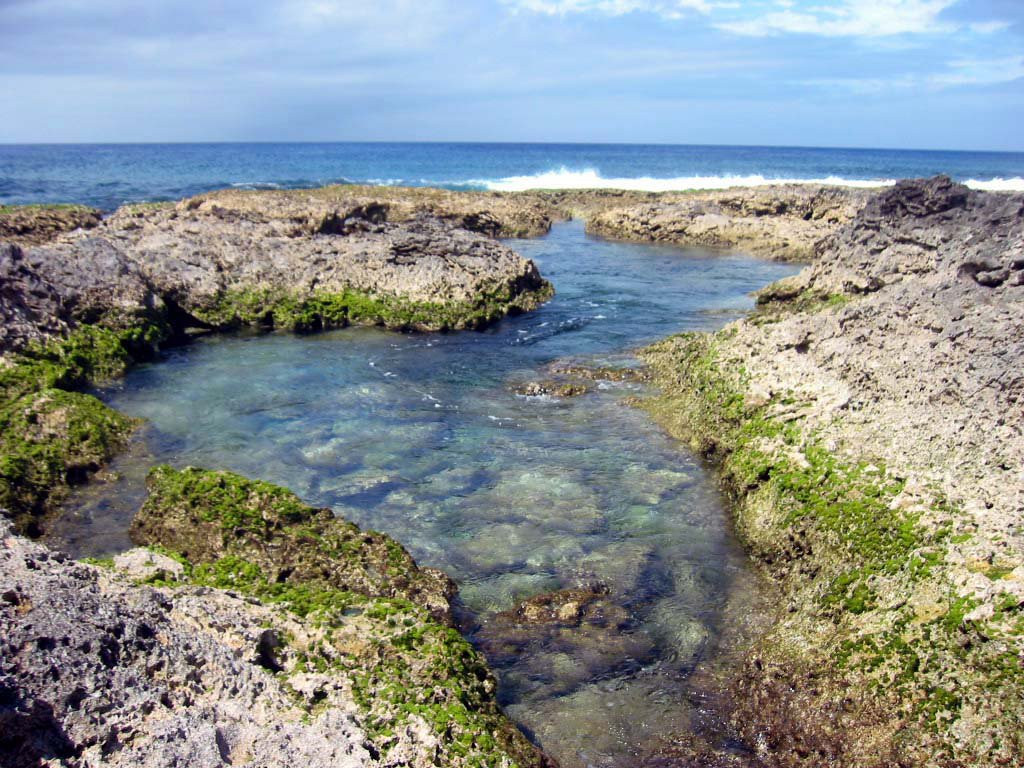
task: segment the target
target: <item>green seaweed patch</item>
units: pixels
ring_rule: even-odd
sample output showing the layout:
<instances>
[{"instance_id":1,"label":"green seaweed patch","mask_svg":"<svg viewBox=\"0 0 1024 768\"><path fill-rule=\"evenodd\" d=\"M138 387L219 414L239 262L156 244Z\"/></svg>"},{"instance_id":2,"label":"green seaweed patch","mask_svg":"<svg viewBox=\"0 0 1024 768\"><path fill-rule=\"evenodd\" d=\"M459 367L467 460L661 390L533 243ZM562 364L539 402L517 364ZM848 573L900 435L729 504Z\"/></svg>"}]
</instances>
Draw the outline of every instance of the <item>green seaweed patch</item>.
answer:
<instances>
[{"instance_id":1,"label":"green seaweed patch","mask_svg":"<svg viewBox=\"0 0 1024 768\"><path fill-rule=\"evenodd\" d=\"M33 343L0 361L0 402L8 402L30 393L51 388L78 391L110 382L120 377L137 361L152 358L160 344L169 334L165 324L147 321L127 328L112 329L96 325L80 326L65 338Z\"/></svg>"},{"instance_id":2,"label":"green seaweed patch","mask_svg":"<svg viewBox=\"0 0 1024 768\"><path fill-rule=\"evenodd\" d=\"M164 465L152 468L147 479L150 496L146 503L148 507L176 507L195 515L200 521L216 523L225 534L233 535L241 529L261 533L282 523L296 523L308 520L312 510L300 501L291 491L262 481L249 479L231 472L217 472L190 467L180 470Z\"/></svg>"},{"instance_id":3,"label":"green seaweed patch","mask_svg":"<svg viewBox=\"0 0 1024 768\"><path fill-rule=\"evenodd\" d=\"M0 407L0 506L11 513L19 529L28 533L38 533L38 518L47 512L60 497L67 486L79 483L110 459L124 443L136 424L135 420L117 413L92 396L50 388L15 399Z\"/></svg>"},{"instance_id":4,"label":"green seaweed patch","mask_svg":"<svg viewBox=\"0 0 1024 768\"><path fill-rule=\"evenodd\" d=\"M990 752L1006 764L1015 764L1024 753L1024 738L1018 725L1024 714L1024 677L1018 632L1024 631L1019 599L1014 594L996 602L991 619L967 620L979 601L956 594L945 577L945 554L953 533L953 525L923 525L921 514L892 503L905 487L884 465L840 459L801 427L792 402L751 400L746 371L720 357L718 346L727 337L685 334L654 345L643 353L664 393L646 404L655 418L720 465L725 487L736 498L738 527L756 554L781 578L799 613L784 620L786 627L805 626L809 633L824 632L832 640L810 647L785 644L787 635L772 635L776 654L792 653L821 690L867 696L874 706L915 726L902 730L898 739L932 757L942 754L967 764ZM968 713L985 712L984 732L965 734L952 726ZM940 520L957 519L949 500L935 496L931 515Z\"/></svg>"},{"instance_id":5,"label":"green seaweed patch","mask_svg":"<svg viewBox=\"0 0 1024 768\"><path fill-rule=\"evenodd\" d=\"M81 390L116 379L139 357L150 356L164 333L162 326L145 324L127 329L116 330L93 325L81 326L66 338L34 343L0 361L0 506L7 508L23 532L38 532L38 518L48 512L63 494L68 485L79 483L112 457L138 422L118 414Z\"/></svg>"},{"instance_id":6,"label":"green seaweed patch","mask_svg":"<svg viewBox=\"0 0 1024 768\"><path fill-rule=\"evenodd\" d=\"M306 296L266 289L247 289L227 291L210 305L191 310L197 318L218 328L233 328L249 326L307 332L358 325L378 325L394 329L432 331L479 328L494 322L508 314L531 310L550 297L553 291L549 283L535 290L517 293L510 287L502 287L482 294L473 301L447 303L414 301L396 296L351 290L318 293Z\"/></svg>"},{"instance_id":7,"label":"green seaweed patch","mask_svg":"<svg viewBox=\"0 0 1024 768\"><path fill-rule=\"evenodd\" d=\"M302 620L311 631L312 642L287 641L287 652L280 652L278 673L286 684L295 674L326 673L347 680L360 713L360 721L377 750L384 755L398 742L398 732L415 718L425 721L439 739L439 765L492 767L539 764L539 754L504 716L494 699L495 682L483 658L457 631L434 620L427 611L404 599L366 597L357 593L310 584L281 583L267 579L262 566L232 554L207 563L191 563L179 553L159 547L158 551L183 563L186 573L181 581L151 580L151 585L175 588L185 583L239 593L279 607ZM314 717L326 704L314 694L310 699L296 693L296 703L307 710L307 717ZM335 643L348 626L358 626L357 650L349 643Z\"/></svg>"}]
</instances>

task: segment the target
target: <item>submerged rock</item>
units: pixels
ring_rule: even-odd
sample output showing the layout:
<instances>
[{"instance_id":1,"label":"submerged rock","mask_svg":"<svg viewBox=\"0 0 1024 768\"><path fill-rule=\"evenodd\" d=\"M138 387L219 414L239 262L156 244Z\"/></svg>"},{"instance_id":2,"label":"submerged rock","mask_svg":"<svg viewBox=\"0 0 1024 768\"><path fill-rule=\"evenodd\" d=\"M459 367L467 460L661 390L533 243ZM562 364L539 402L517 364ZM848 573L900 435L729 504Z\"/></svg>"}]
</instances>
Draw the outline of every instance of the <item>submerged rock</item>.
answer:
<instances>
[{"instance_id":1,"label":"submerged rock","mask_svg":"<svg viewBox=\"0 0 1024 768\"><path fill-rule=\"evenodd\" d=\"M545 396L557 398L565 398L576 397L587 393L588 389L585 384L574 382L548 380L544 381L532 381L512 386L512 391L517 394L528 397L538 397Z\"/></svg>"},{"instance_id":2,"label":"submerged rock","mask_svg":"<svg viewBox=\"0 0 1024 768\"><path fill-rule=\"evenodd\" d=\"M495 614L473 633L473 638L495 668L502 670L504 684L517 690L520 698L545 698L565 695L588 683L618 674L635 671L644 664L653 661L656 655L655 643L646 633L636 631L636 619L604 586L598 584L538 595L520 602L515 608Z\"/></svg>"}]
</instances>

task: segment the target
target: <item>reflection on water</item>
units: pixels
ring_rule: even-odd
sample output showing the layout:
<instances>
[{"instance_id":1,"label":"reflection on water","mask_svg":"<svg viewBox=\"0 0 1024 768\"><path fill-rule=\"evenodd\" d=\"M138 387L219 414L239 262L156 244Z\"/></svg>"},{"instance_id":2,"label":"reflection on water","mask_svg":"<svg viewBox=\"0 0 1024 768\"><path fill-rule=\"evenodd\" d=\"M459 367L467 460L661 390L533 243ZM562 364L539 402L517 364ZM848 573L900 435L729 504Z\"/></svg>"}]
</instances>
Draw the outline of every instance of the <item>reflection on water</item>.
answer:
<instances>
[{"instance_id":1,"label":"reflection on water","mask_svg":"<svg viewBox=\"0 0 1024 768\"><path fill-rule=\"evenodd\" d=\"M728 535L720 497L699 464L622 399L640 390L635 382L601 382L589 395L565 400L518 396L509 387L544 375L550 362L570 356L598 363L629 364L629 349L677 330L717 327L749 306L748 292L794 271L792 267L735 257L590 239L571 223L543 239L512 244L535 261L559 291L550 305L481 333L402 335L371 329L352 329L312 336L275 335L210 339L172 352L159 364L140 367L102 397L118 410L147 419L149 426L113 468L121 480L82 489L53 537L77 554L102 554L128 546L124 531L141 498L145 469L157 461L229 469L289 487L311 504L329 506L356 523L394 535L424 564L442 567L458 581L466 612L465 629L488 654L501 679L506 710L564 765L629 765L686 729L693 711L682 684L695 663L713 649L724 594L743 563ZM507 612L520 600L569 588L581 589L582 599L563 597L543 616L527 619Z\"/></svg>"}]
</instances>

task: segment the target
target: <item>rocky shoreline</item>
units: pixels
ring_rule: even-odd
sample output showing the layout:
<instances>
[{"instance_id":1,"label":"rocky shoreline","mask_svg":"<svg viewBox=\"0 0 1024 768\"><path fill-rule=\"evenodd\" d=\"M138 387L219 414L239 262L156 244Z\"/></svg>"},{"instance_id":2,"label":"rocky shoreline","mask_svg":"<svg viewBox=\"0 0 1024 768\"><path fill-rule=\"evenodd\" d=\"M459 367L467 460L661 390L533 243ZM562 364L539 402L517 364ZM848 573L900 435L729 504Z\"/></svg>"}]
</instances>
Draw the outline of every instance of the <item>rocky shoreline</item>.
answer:
<instances>
[{"instance_id":1,"label":"rocky shoreline","mask_svg":"<svg viewBox=\"0 0 1024 768\"><path fill-rule=\"evenodd\" d=\"M766 766L1003 765L1021 761L1023 559L1020 388L1024 205L1021 195L978 194L942 179L904 183L882 193L797 187L698 193L537 192L510 194L344 187L286 192L215 192L175 204L128 206L107 217L22 210L7 228L0 210L0 373L0 506L22 532L33 534L70 485L83 482L118 450L135 424L80 391L193 334L246 327L308 331L362 322L402 330L475 328L542 303L552 291L533 266L491 237L543 235L553 221L578 216L599 236L753 252L766 257L812 261L802 275L762 291L758 313L715 334L671 338L643 352L662 394L645 404L657 420L720 465L742 538L781 591L783 609L734 682L735 724ZM3 562L3 667L5 758L20 766L46 758L72 765L202 764L425 765L543 765L546 759L499 713L487 664L449 626L453 587L443 574L418 568L397 543L305 507L286 491L224 473L158 468L132 532L138 543L163 549L100 566L75 563L4 529ZM579 615L602 604L598 592L549 596L524 604L519 615ZM114 694L95 705L45 669L57 645L70 667ZM523 395L578 395L587 387L556 381L524 384ZM128 707L116 695L125 685L138 687L140 700ZM259 717L241 724L256 701Z\"/></svg>"},{"instance_id":2,"label":"rocky shoreline","mask_svg":"<svg viewBox=\"0 0 1024 768\"><path fill-rule=\"evenodd\" d=\"M663 394L647 405L658 420L720 466L723 482L735 500L737 529L756 560L781 588L781 609L771 630L757 642L735 687L736 723L767 766L990 766L1019 764L1024 756L1021 722L1024 693L1024 541L1021 537L1024 448L1020 367L1024 348L1024 196L984 194L938 178L901 184L874 197L851 223L817 245L815 261L798 276L762 290L757 313L712 335L683 335L655 345L643 353Z\"/></svg>"},{"instance_id":3,"label":"rocky shoreline","mask_svg":"<svg viewBox=\"0 0 1024 768\"><path fill-rule=\"evenodd\" d=\"M61 765L447 765L540 766L550 764L496 705L494 680L482 658L451 625L455 585L441 572L418 568L399 543L303 505L286 490L225 473L157 468L150 476L150 496L132 527L134 540L156 549L131 552L104 567L78 563L21 537L3 521L2 550L0 762L11 766ZM22 534L37 535L71 486L84 482L122 448L136 424L82 390L115 378L133 364L195 333L239 329L310 331L370 323L400 330L479 328L507 314L532 309L552 294L536 267L496 241L426 210L400 212L389 222L387 203L281 196L251 201L203 197L176 205L128 206L108 218L36 208L0 214L9 243L0 244L0 514Z\"/></svg>"}]
</instances>

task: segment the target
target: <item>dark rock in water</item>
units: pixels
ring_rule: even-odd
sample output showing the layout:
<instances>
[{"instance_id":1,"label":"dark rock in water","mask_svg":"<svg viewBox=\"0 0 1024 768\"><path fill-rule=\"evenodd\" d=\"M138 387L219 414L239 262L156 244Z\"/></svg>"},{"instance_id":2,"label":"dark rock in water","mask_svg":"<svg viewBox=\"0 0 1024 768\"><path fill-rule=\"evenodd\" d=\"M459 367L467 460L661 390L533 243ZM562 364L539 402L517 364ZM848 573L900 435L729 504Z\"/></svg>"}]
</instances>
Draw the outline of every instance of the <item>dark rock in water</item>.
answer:
<instances>
[{"instance_id":1,"label":"dark rock in water","mask_svg":"<svg viewBox=\"0 0 1024 768\"><path fill-rule=\"evenodd\" d=\"M474 643L484 652L492 666L501 669L512 661L516 662L517 675L513 678L506 672L505 681L520 690L520 695L548 697L567 694L584 683L634 671L657 656L654 641L644 633L634 631L634 619L630 612L611 596L604 585L592 585L539 595L523 601L513 609L496 614L473 634Z\"/></svg>"},{"instance_id":2,"label":"dark rock in water","mask_svg":"<svg viewBox=\"0 0 1024 768\"><path fill-rule=\"evenodd\" d=\"M615 367L603 365L590 365L583 363L562 360L551 363L548 368L552 374L591 381L626 382L634 381L638 382L648 380L648 374L643 368L633 367Z\"/></svg>"},{"instance_id":3,"label":"dark rock in water","mask_svg":"<svg viewBox=\"0 0 1024 768\"><path fill-rule=\"evenodd\" d=\"M512 391L517 394L528 397L535 397L546 396L558 398L567 398L579 396L585 394L588 390L586 385L579 383L547 380L528 382L513 386Z\"/></svg>"},{"instance_id":4,"label":"dark rock in water","mask_svg":"<svg viewBox=\"0 0 1024 768\"><path fill-rule=\"evenodd\" d=\"M562 590L535 596L522 601L516 608L497 614L493 621L520 624L542 624L568 626L576 626L585 621L590 623L606 625L610 619L615 626L625 620L625 613L619 609L608 610L607 598L609 594L608 588L602 585Z\"/></svg>"}]
</instances>

